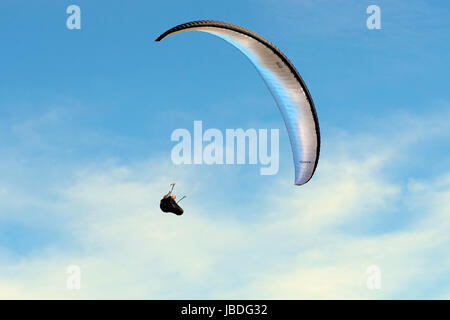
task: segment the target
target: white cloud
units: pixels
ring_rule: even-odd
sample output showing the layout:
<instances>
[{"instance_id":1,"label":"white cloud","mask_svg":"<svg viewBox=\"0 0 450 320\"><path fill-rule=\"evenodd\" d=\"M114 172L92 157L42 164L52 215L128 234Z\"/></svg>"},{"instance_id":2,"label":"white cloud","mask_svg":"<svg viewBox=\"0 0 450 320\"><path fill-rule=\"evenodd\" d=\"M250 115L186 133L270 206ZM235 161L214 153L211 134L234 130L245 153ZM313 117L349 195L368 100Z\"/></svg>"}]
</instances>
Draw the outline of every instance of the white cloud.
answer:
<instances>
[{"instance_id":1,"label":"white cloud","mask_svg":"<svg viewBox=\"0 0 450 320\"><path fill-rule=\"evenodd\" d=\"M215 213L202 206L201 192L185 201L186 214L181 217L160 213L158 206L160 196L166 192L167 172L177 179L179 187L202 184L211 179L200 168L190 167L180 170L155 159L146 163L136 163L125 166L110 164L94 165L77 171L69 184L63 184L57 200L41 199L33 205L54 209L51 217L59 217L61 227L77 246L63 249L56 243L50 247L19 257L6 250L0 252L0 298L313 298L401 298L422 297L423 288L428 288L429 298L448 296L450 289L446 272L450 268L449 245L450 226L449 222L450 174L397 181L391 177L390 163L403 157L405 152L416 152L417 139L409 139L411 127L396 133L379 131L375 134L356 136L342 141L338 135L330 153L323 155L316 177L302 188L294 188L284 176L274 185L259 187L254 191L267 196L260 198L262 210L251 220L243 218L251 214L234 203L215 210L234 210L240 214ZM71 264L80 265L82 272L82 288L79 292L66 290L66 267ZM382 273L382 290L368 291L366 268L370 265L379 265ZM207 185L210 190L227 192L219 185ZM411 132L417 134L421 121ZM384 143L388 137L392 143Z\"/></svg>"}]
</instances>

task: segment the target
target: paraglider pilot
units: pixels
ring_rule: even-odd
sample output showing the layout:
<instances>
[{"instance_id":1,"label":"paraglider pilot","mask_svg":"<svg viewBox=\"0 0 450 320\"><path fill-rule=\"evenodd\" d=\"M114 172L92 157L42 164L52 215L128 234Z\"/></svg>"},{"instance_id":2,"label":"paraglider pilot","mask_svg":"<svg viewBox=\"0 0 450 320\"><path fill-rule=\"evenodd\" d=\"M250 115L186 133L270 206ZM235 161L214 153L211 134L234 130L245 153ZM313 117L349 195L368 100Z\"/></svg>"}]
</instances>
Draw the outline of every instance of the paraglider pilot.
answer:
<instances>
[{"instance_id":1,"label":"paraglider pilot","mask_svg":"<svg viewBox=\"0 0 450 320\"><path fill-rule=\"evenodd\" d=\"M172 182L170 191L165 195L163 197L160 202L160 207L163 212L169 212L173 213L177 215L181 215L185 212L184 211L178 204L179 202L185 198L185 196L184 196L177 202L175 201L176 197L176 195L172 194L175 185L176 184Z\"/></svg>"}]
</instances>

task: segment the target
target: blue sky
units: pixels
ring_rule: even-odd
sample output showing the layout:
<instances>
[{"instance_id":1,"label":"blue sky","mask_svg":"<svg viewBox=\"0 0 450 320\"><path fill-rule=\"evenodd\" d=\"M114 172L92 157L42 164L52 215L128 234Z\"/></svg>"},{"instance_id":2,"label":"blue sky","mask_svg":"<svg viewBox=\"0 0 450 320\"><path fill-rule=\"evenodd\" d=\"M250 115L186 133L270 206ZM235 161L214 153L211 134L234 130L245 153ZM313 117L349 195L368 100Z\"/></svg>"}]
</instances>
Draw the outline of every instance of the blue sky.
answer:
<instances>
[{"instance_id":1,"label":"blue sky","mask_svg":"<svg viewBox=\"0 0 450 320\"><path fill-rule=\"evenodd\" d=\"M339 298L450 298L450 239L450 169L449 135L450 80L449 5L444 1L231 1L215 2L209 1L154 3L147 1L46 1L34 2L5 0L0 5L1 72L0 87L0 294L1 298ZM310 183L299 188L294 186L291 152L283 121L272 97L252 65L236 49L218 38L202 33L185 33L155 44L154 39L164 31L180 23L204 19L220 20L244 26L269 39L288 56L305 80L315 102L321 127L322 151L316 174ZM175 128L192 128L194 120L202 120L205 128L280 128L280 172L274 176L259 176L259 166L175 166L170 162L171 134ZM159 214L158 200L175 179L179 193L190 195L184 202L186 214L180 218ZM81 266L83 288L77 292L65 289L66 266L72 264ZM72 4L81 6L82 30L67 30L65 8ZM380 5L382 30L366 29L366 7L371 4ZM382 273L382 290L367 290L366 267L378 264Z\"/></svg>"}]
</instances>

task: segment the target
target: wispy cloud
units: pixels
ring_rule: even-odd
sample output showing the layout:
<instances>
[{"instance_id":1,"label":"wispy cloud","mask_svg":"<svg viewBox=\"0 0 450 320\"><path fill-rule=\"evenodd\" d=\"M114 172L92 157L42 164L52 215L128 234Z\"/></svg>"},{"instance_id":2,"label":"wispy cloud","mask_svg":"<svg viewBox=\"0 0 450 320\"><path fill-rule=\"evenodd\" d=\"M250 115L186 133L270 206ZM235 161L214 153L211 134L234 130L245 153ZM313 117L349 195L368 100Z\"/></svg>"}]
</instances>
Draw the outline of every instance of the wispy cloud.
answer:
<instances>
[{"instance_id":1,"label":"wispy cloud","mask_svg":"<svg viewBox=\"0 0 450 320\"><path fill-rule=\"evenodd\" d=\"M449 128L443 118L415 118L404 115L393 122L405 124L391 127L388 122L374 126L373 130L355 136L344 132L336 134L322 158L316 177L303 188L292 187L290 177L280 177L276 185L254 187L261 196L257 213L242 209L236 202L211 211L203 205L201 192L185 201L186 214L181 217L163 214L158 209L159 197L166 192L167 175L176 176L180 187L205 183L209 178L202 167L175 168L156 157L148 161L119 165L113 162L78 167L71 172L69 180L52 186L53 197L38 197L31 201L34 212L25 211L19 220L23 222L37 213L42 225L49 225L48 219L54 220L53 227L63 230L72 245L62 245L56 240L24 255L17 255L4 243L0 252L0 298L310 298L432 298L449 297L450 282L446 272L450 267L449 237L450 231L450 172L426 176L420 175L400 180L394 175L399 166L391 163L406 163L420 151L424 142L431 137L447 141ZM80 265L82 272L82 290L67 291L65 268L71 264ZM369 291L366 286L366 267L377 264L382 270L382 290ZM10 194L10 186L5 181L1 187L2 207L15 199L26 199L17 185L14 194ZM227 194L220 185L209 186L211 197L220 192ZM226 210L236 211L231 216ZM48 212L47 220L42 212Z\"/></svg>"}]
</instances>

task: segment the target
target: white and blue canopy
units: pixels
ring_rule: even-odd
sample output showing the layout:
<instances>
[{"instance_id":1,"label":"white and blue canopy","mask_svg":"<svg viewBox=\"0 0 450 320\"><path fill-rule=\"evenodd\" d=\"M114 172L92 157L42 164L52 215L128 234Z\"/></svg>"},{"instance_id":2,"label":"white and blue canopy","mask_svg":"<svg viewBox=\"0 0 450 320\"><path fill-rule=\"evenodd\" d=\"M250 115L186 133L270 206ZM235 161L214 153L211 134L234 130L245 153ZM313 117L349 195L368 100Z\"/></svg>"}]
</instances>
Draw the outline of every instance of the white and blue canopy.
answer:
<instances>
[{"instance_id":1,"label":"white and blue canopy","mask_svg":"<svg viewBox=\"0 0 450 320\"><path fill-rule=\"evenodd\" d=\"M295 172L295 185L303 185L310 180L314 173L318 163L320 148L320 133L317 115L312 98L303 80L293 65L280 50L267 40L255 33L239 26L218 21L202 20L179 25L163 33L155 41L159 41L170 35L186 31L200 31L213 34L227 41L239 49L254 65L261 75L276 101L281 112L288 132L293 153Z\"/></svg>"}]
</instances>

